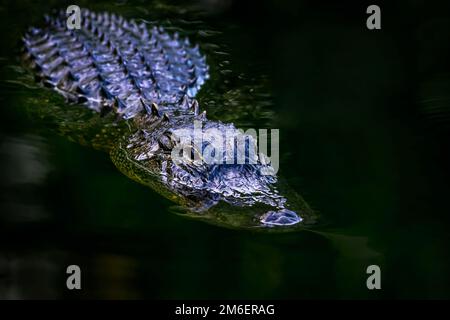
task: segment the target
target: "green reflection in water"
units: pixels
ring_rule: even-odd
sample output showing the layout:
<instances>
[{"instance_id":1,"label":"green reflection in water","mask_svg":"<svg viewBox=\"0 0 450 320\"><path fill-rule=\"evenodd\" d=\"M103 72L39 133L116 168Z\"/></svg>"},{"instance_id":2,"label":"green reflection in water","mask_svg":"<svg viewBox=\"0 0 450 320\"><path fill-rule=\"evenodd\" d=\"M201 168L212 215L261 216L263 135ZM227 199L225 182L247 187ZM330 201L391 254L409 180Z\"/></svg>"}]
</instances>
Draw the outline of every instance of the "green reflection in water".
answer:
<instances>
[{"instance_id":1,"label":"green reflection in water","mask_svg":"<svg viewBox=\"0 0 450 320\"><path fill-rule=\"evenodd\" d=\"M17 65L17 42L25 27L33 24L57 2L14 1L2 5L0 12L2 42L0 57L2 82L0 86L1 124L1 218L0 271L6 281L0 280L0 297L135 298L449 298L448 245L448 127L446 123L448 87L448 19L439 16L448 9L439 5L426 7L403 1L402 12L386 10L397 15L381 34L369 33L361 26L361 16L343 15L339 8L327 10L300 2L290 5L266 1L260 8L269 8L250 22L244 8L235 9L245 18L231 17L226 13L205 11L200 0L192 5L134 1L129 3L98 2L89 5L92 9L114 11L129 17L141 17L184 32L200 45L219 80L208 82L198 98L210 117L236 123L240 127L281 128L282 150L281 174L296 191L306 197L314 210L321 214L321 224L311 229L278 234L221 228L178 217L172 203L118 174L106 154L68 142L67 138L76 131L60 125L67 114L58 114L62 100L39 89L25 87L22 71L11 67ZM81 120L72 140L94 141L99 127L92 113L85 110L68 117ZM64 289L66 265L78 263L85 273L83 293L71 293ZM367 291L365 269L371 264L380 264L382 272L382 291ZM24 101L44 102L46 107L26 111ZM24 175L14 174L21 167L27 168ZM102 140L100 135L98 147L113 139ZM299 18L293 15L300 8ZM106 131L111 122L105 121Z\"/></svg>"}]
</instances>

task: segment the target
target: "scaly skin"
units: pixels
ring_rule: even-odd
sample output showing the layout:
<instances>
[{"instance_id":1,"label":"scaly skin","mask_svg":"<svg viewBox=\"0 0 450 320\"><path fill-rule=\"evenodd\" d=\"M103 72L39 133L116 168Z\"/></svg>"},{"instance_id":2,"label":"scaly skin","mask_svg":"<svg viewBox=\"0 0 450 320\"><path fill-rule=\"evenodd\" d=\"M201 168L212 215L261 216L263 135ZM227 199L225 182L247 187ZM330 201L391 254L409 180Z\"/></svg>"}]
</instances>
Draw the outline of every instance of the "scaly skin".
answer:
<instances>
[{"instance_id":1,"label":"scaly skin","mask_svg":"<svg viewBox=\"0 0 450 320\"><path fill-rule=\"evenodd\" d=\"M309 225L315 221L315 215L301 197L288 188L289 199L279 193L277 177L266 172L274 169L260 157L252 157L250 151L256 151L256 143L253 138L237 131L234 125L208 120L205 112L199 114L199 106L195 96L205 80L209 78L205 57L200 54L197 46L191 46L188 40L181 40L178 35L170 36L160 28L147 29L145 24L140 25L108 13L94 13L83 9L81 30L67 30L65 13L61 12L46 18L45 24L38 28L31 28L24 38L24 59L34 71L35 76L40 82L58 92L70 103L83 104L97 113L72 122L63 121L67 118L76 119L79 107L57 108L58 103L52 104L55 110L45 110L45 117L53 118L60 132L73 137L81 143L109 152L114 163L120 171L138 182L148 186L182 207L187 216L200 218L217 224L234 227L243 227ZM201 142L183 143L189 138L194 138L194 122L200 125L200 132L204 134L214 129L217 133ZM223 158L213 163L205 161L206 149L213 148ZM233 152L228 144L246 138L249 145L239 146ZM225 148L218 138L230 131L234 133ZM245 164L229 164L229 160L236 160L239 153L244 154ZM187 148L181 159L174 158L175 150L181 146Z\"/></svg>"}]
</instances>

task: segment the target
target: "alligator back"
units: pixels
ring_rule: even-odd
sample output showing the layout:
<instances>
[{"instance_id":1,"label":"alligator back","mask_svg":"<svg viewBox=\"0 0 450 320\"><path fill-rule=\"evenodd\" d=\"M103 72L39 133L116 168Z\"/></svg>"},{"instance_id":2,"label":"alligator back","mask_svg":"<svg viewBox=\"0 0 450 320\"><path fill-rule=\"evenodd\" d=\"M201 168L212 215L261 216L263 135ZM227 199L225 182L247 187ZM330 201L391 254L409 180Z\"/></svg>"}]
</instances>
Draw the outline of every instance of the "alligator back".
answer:
<instances>
[{"instance_id":1,"label":"alligator back","mask_svg":"<svg viewBox=\"0 0 450 320\"><path fill-rule=\"evenodd\" d=\"M52 16L46 16L44 26L37 28L31 28L24 37L25 58L35 70L37 76L45 84L53 88L72 102L85 103L88 107L97 111L107 111L112 109L126 119L133 117L141 112L151 112L153 102L169 110L188 109L190 98L194 97L208 76L208 68L204 57L200 54L198 46L191 46L187 39L181 40L176 32L172 37L160 27L148 30L145 22L139 25L133 20L129 21L115 14L91 12L83 9L81 13L82 19L80 29L68 30L66 13L62 11Z\"/></svg>"}]
</instances>

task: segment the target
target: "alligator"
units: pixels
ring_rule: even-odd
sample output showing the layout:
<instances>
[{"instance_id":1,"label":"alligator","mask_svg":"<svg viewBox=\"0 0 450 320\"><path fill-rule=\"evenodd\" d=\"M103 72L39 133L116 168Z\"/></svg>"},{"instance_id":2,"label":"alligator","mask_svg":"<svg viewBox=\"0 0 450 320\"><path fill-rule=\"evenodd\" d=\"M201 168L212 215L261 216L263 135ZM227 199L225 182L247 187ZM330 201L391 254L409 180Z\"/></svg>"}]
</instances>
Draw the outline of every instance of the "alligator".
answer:
<instances>
[{"instance_id":1,"label":"alligator","mask_svg":"<svg viewBox=\"0 0 450 320\"><path fill-rule=\"evenodd\" d=\"M196 96L202 86L209 77L209 70L205 56L201 53L198 45L192 45L187 38L182 38L178 33L170 34L163 28L129 20L113 13L90 11L82 8L80 29L72 29L67 26L67 15L65 11L57 11L45 16L42 25L29 28L23 38L23 59L38 83L55 91L67 101L67 110L74 107L88 108L96 113L99 120L107 118L120 123L127 123L128 130L123 131L118 130L113 142L104 147L119 170L129 177L152 188L167 198L180 205L191 215L213 219L220 224L232 224L229 217L239 215L247 217L237 224L255 227L285 228L295 225L306 225L313 220L313 212L300 196L290 190L294 204L290 203L279 191L279 182L268 157L254 155L257 143L253 137L238 130L233 124L209 120L206 116L206 111L201 112ZM232 132L231 140L222 140L215 137L197 142L194 135L196 124L200 124L200 130L202 134L213 128L218 135ZM205 149L217 151L214 161L205 161ZM235 148L228 146L238 140L246 142ZM236 162L238 156L245 161Z\"/></svg>"}]
</instances>

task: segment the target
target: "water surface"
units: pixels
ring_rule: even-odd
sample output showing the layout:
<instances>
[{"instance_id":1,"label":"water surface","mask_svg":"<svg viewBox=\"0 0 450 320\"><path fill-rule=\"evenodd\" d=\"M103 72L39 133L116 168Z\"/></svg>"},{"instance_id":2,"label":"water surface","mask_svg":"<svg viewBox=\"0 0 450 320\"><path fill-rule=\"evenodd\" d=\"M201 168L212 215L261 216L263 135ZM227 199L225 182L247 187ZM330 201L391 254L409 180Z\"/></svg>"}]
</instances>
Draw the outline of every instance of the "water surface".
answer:
<instances>
[{"instance_id":1,"label":"water surface","mask_svg":"<svg viewBox=\"0 0 450 320\"><path fill-rule=\"evenodd\" d=\"M395 298L449 298L448 213L447 195L449 191L448 104L449 71L448 22L439 6L426 8L405 5L410 12L410 29L405 29L394 5L385 17L386 29L379 33L370 33L361 24L357 8L349 12L336 5L322 6L301 2L279 5L266 0L259 6L234 3L231 7L209 7L206 0L187 4L135 1L79 3L95 10L105 10L159 24L190 37L207 56L213 79L200 91L199 100L211 118L234 123L241 128L281 128L280 174L320 215L320 223L308 230L279 234L226 229L176 215L172 204L149 189L133 182L118 172L106 154L71 141L59 125L57 131L51 117L31 109L23 102L32 99L49 107L54 101L39 89L24 85L23 72L18 66L18 41L26 27L35 23L58 2L15 1L0 6L1 44L0 125L0 222L0 298ZM65 287L65 268L71 264L78 264L83 272L83 290L71 293ZM382 272L382 291L368 291L366 285L366 267L372 264L380 265Z\"/></svg>"}]
</instances>

